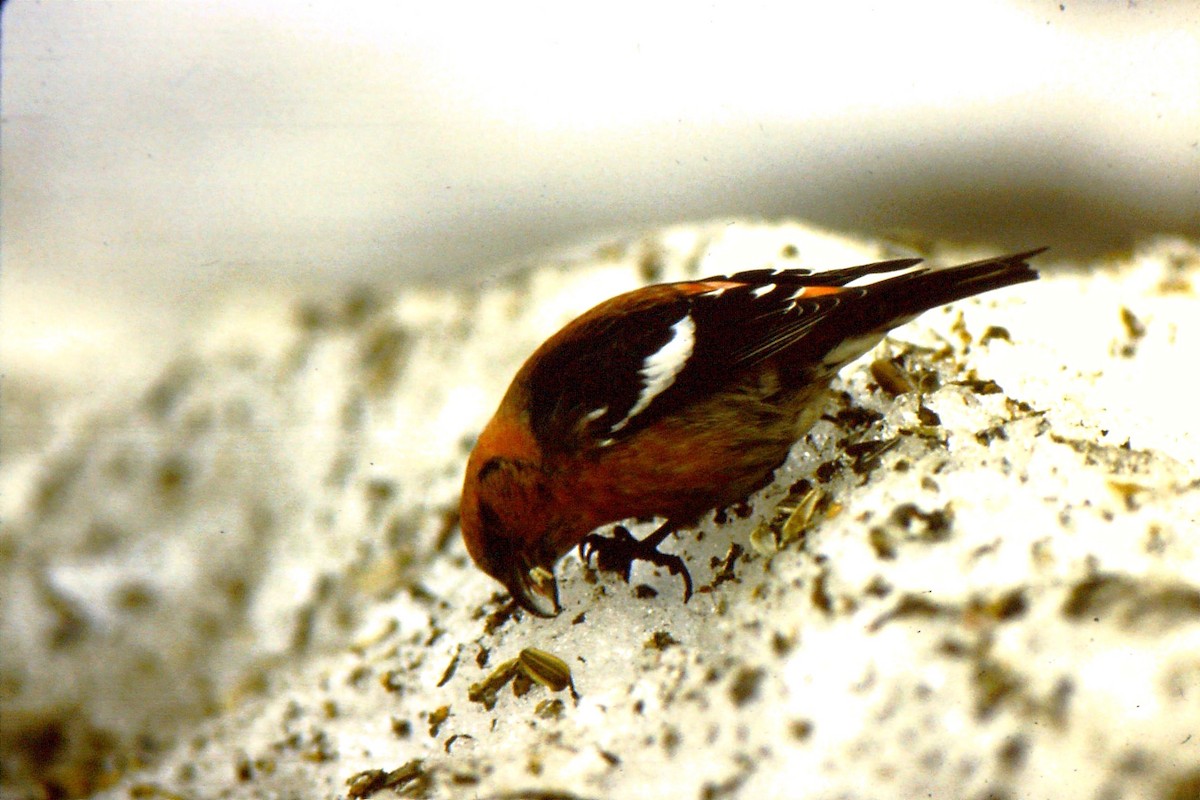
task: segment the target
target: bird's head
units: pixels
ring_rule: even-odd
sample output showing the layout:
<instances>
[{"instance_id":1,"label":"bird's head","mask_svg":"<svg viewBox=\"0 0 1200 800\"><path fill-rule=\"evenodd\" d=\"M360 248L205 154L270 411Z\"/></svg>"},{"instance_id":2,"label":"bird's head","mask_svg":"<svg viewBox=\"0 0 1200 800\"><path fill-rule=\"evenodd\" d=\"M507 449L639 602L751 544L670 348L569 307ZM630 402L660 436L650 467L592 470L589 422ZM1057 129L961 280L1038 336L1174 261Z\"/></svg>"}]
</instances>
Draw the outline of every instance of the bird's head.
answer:
<instances>
[{"instance_id":1,"label":"bird's head","mask_svg":"<svg viewBox=\"0 0 1200 800\"><path fill-rule=\"evenodd\" d=\"M546 475L536 462L514 457L493 454L482 436L468 462L460 508L462 534L469 554L481 569L503 584L519 604L537 616L552 617L559 613L557 585L552 571L563 551L558 545L562 514L549 487Z\"/></svg>"}]
</instances>

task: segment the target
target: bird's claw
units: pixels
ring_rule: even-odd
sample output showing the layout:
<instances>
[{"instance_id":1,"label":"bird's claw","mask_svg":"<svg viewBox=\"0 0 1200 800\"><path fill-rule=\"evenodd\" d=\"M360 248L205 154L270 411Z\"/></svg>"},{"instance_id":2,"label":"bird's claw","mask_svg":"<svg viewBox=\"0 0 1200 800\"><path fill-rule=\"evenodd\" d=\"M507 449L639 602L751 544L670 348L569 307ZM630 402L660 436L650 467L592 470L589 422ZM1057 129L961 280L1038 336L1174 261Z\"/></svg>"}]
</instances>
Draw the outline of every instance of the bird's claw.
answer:
<instances>
[{"instance_id":1,"label":"bird's claw","mask_svg":"<svg viewBox=\"0 0 1200 800\"><path fill-rule=\"evenodd\" d=\"M661 542L673 529L665 525L644 539L638 540L622 525L616 525L610 538L593 533L588 535L579 544L579 552L585 563L590 564L593 556L596 560L596 570L619 573L626 582L630 581L634 561L644 561L667 569L669 574L682 576L684 583L684 603L689 600L693 592L693 582L685 563L678 555L660 552L657 548Z\"/></svg>"}]
</instances>

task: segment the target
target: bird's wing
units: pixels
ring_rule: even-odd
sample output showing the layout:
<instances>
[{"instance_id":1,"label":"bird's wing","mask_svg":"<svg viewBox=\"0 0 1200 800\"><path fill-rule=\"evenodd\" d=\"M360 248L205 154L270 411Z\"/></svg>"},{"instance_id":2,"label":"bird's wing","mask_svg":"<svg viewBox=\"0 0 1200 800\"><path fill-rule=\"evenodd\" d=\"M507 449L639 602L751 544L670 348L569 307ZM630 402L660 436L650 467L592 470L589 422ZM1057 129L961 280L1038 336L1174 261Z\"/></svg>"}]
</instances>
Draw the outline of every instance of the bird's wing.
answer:
<instances>
[{"instance_id":1,"label":"bird's wing","mask_svg":"<svg viewBox=\"0 0 1200 800\"><path fill-rule=\"evenodd\" d=\"M881 271L870 266L836 272L833 284L822 284L809 274L763 270L697 281L646 287L603 304L562 329L531 359L523 379L527 388L532 430L546 450L611 446L665 415L720 390L756 364L798 344L846 300L866 290L840 286L860 275ZM889 271L910 266L911 262L888 262Z\"/></svg>"}]
</instances>

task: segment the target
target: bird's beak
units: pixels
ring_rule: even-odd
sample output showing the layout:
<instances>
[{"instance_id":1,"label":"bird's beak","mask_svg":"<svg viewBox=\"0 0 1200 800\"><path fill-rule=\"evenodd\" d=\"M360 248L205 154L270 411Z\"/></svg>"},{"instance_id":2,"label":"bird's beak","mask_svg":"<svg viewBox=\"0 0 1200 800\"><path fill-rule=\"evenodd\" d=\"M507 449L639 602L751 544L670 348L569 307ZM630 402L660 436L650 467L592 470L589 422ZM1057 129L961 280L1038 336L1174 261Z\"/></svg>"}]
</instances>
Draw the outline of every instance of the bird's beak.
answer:
<instances>
[{"instance_id":1,"label":"bird's beak","mask_svg":"<svg viewBox=\"0 0 1200 800\"><path fill-rule=\"evenodd\" d=\"M548 618L556 616L560 610L557 585L553 572L548 568L538 565L531 566L517 563L510 579L505 582L513 598L523 607L535 615Z\"/></svg>"}]
</instances>

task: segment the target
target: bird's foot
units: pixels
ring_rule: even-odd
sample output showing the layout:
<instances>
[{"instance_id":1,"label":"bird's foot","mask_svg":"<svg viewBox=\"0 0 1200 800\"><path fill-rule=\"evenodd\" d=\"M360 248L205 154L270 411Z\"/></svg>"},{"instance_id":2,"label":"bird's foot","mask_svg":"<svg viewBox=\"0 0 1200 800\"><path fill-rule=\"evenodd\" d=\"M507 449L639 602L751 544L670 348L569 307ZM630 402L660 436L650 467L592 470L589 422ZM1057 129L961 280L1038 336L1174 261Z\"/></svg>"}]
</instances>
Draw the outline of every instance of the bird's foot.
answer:
<instances>
[{"instance_id":1,"label":"bird's foot","mask_svg":"<svg viewBox=\"0 0 1200 800\"><path fill-rule=\"evenodd\" d=\"M693 592L692 579L683 559L677 555L660 552L657 548L668 535L674 532L674 526L667 522L643 540L636 540L622 524L614 527L613 536L608 537L593 533L585 537L579 544L579 552L585 563L590 564L593 556L596 560L596 568L603 571L620 573L628 584L630 580L633 564L636 561L643 561L666 568L672 575L681 575L684 582L684 603L689 600Z\"/></svg>"}]
</instances>

